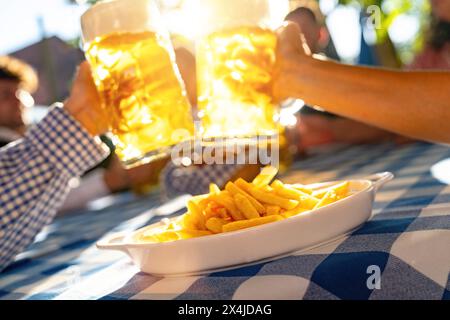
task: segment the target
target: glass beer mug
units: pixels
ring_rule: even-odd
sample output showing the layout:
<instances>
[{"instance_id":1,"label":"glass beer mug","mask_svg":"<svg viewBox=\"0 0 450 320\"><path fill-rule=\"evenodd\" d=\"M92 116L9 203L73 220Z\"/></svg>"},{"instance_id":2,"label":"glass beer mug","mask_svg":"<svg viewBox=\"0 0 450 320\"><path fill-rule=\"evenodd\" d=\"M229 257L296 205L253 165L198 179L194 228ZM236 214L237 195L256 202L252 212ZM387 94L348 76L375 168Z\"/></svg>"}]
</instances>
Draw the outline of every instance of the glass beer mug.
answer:
<instances>
[{"instance_id":1,"label":"glass beer mug","mask_svg":"<svg viewBox=\"0 0 450 320\"><path fill-rule=\"evenodd\" d=\"M201 29L208 31L202 34L197 44L198 109L202 125L201 131L204 138L225 137L240 137L271 136L278 133L277 116L277 108L272 99L272 73L275 62L277 38L274 29L281 25L289 9L289 0L191 0L197 7L199 12L197 21L202 25Z\"/></svg>"},{"instance_id":2,"label":"glass beer mug","mask_svg":"<svg viewBox=\"0 0 450 320\"><path fill-rule=\"evenodd\" d=\"M117 154L126 167L130 167L149 162L168 153L170 147L193 135L194 127L189 103L181 76L175 62L175 56L168 33L164 28L158 9L152 0L114 0L99 2L84 13L81 19L83 42L87 59L91 66L94 80L100 95L102 104L106 111Z\"/></svg>"}]
</instances>

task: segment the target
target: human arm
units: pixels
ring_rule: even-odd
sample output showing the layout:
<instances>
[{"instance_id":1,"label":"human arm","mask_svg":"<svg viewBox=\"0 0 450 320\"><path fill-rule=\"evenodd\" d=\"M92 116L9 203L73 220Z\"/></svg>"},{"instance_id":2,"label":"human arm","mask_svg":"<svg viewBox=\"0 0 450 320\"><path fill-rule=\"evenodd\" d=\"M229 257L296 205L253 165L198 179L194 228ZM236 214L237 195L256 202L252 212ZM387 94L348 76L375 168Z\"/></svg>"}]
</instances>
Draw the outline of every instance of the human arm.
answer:
<instances>
[{"instance_id":1,"label":"human arm","mask_svg":"<svg viewBox=\"0 0 450 320\"><path fill-rule=\"evenodd\" d=\"M46 117L39 123L28 131L24 138L10 144L0 150L0 271L10 264L16 255L22 251L31 243L38 232L52 220L57 210L62 204L69 190L69 182L72 178L76 178L102 160L108 153L99 140L92 137L104 129L98 125L85 120L87 114L100 119L100 109L95 91L90 91L93 86L88 69L82 67L76 80L71 96L67 101L64 108L57 106L52 107Z\"/></svg>"},{"instance_id":2,"label":"human arm","mask_svg":"<svg viewBox=\"0 0 450 320\"><path fill-rule=\"evenodd\" d=\"M403 135L418 139L442 143L450 143L450 130L445 130L450 120L450 73L434 71L397 71L385 69L345 65L332 61L325 60L309 55L301 40L300 31L296 25L289 24L279 31L278 65L274 85L275 94L279 99L289 97L302 99L310 105L318 105L328 111L355 120Z\"/></svg>"}]
</instances>

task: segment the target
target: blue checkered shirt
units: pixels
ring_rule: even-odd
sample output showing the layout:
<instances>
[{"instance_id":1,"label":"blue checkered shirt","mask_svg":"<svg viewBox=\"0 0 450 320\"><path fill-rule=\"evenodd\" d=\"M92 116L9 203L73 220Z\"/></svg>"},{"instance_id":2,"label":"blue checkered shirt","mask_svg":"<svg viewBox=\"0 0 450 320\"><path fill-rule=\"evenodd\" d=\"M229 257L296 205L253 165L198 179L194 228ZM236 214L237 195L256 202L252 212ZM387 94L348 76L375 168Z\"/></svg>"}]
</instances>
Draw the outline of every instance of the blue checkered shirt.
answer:
<instances>
[{"instance_id":1,"label":"blue checkered shirt","mask_svg":"<svg viewBox=\"0 0 450 320\"><path fill-rule=\"evenodd\" d=\"M10 144L0 150L0 271L13 261L15 256L26 248L34 239L44 226L51 222L58 208L63 202L70 189L69 184L70 180L78 177L106 157L109 151L97 138L93 139L81 125L75 120L59 105L55 105L50 110L46 117L38 124L30 129L24 138Z\"/></svg>"}]
</instances>

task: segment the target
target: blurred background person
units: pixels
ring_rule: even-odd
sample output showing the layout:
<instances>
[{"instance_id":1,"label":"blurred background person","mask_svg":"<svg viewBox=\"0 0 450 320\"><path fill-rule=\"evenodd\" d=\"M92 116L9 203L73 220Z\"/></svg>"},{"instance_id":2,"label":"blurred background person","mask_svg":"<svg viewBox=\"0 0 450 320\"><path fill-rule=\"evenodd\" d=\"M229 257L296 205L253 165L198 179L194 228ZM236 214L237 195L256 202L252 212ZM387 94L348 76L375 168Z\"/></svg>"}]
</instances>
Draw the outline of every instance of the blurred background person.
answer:
<instances>
[{"instance_id":1,"label":"blurred background person","mask_svg":"<svg viewBox=\"0 0 450 320\"><path fill-rule=\"evenodd\" d=\"M30 66L16 59L0 56L0 148L14 140L18 139L26 132L25 105L31 106L33 100L30 94L36 90L38 83L38 79L36 74Z\"/></svg>"},{"instance_id":2,"label":"blurred background person","mask_svg":"<svg viewBox=\"0 0 450 320\"><path fill-rule=\"evenodd\" d=\"M408 68L411 69L433 69L450 70L450 0L431 0L432 14L431 21L427 36L425 48L418 54Z\"/></svg>"}]
</instances>

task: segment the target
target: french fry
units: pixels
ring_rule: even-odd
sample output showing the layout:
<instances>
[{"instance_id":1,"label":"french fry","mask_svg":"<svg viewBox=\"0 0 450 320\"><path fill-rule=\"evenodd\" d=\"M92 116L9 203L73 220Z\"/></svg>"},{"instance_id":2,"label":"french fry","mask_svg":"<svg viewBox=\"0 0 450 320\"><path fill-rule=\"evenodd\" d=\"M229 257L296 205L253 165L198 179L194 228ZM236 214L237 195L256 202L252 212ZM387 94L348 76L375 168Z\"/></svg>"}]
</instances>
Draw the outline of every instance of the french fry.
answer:
<instances>
[{"instance_id":1,"label":"french fry","mask_svg":"<svg viewBox=\"0 0 450 320\"><path fill-rule=\"evenodd\" d=\"M275 167L269 166L265 166L257 176L253 179L252 184L258 187L260 187L267 186L272 180L276 175L278 171Z\"/></svg>"},{"instance_id":2,"label":"french fry","mask_svg":"<svg viewBox=\"0 0 450 320\"><path fill-rule=\"evenodd\" d=\"M193 217L191 213L188 212L183 215L183 217L182 224L183 228L188 229L195 229L197 228L196 221Z\"/></svg>"},{"instance_id":3,"label":"french fry","mask_svg":"<svg viewBox=\"0 0 450 320\"><path fill-rule=\"evenodd\" d=\"M258 212L252 205L248 199L244 196L240 194L236 194L233 198L235 202L236 206L242 213L245 217L247 219L251 219L260 217L259 213Z\"/></svg>"},{"instance_id":4,"label":"french fry","mask_svg":"<svg viewBox=\"0 0 450 320\"><path fill-rule=\"evenodd\" d=\"M312 190L306 186L301 184L291 184L290 186L293 188L308 194L311 195L313 192L313 190Z\"/></svg>"},{"instance_id":5,"label":"french fry","mask_svg":"<svg viewBox=\"0 0 450 320\"><path fill-rule=\"evenodd\" d=\"M313 209L317 209L325 206L334 202L338 200L338 197L334 191L333 189L329 190L317 204Z\"/></svg>"},{"instance_id":6,"label":"french fry","mask_svg":"<svg viewBox=\"0 0 450 320\"><path fill-rule=\"evenodd\" d=\"M314 197L310 196L302 196L300 199L300 203L302 207L307 209L310 210L314 208L320 200Z\"/></svg>"},{"instance_id":7,"label":"french fry","mask_svg":"<svg viewBox=\"0 0 450 320\"><path fill-rule=\"evenodd\" d=\"M205 218L206 221L214 217L218 217L218 212L214 211L209 205L208 207L203 210L203 211Z\"/></svg>"},{"instance_id":8,"label":"french fry","mask_svg":"<svg viewBox=\"0 0 450 320\"><path fill-rule=\"evenodd\" d=\"M205 221L206 223L205 218L202 212L196 203L192 201L188 201L187 205L188 211L192 216L192 217L195 222L196 229L201 230L206 230Z\"/></svg>"},{"instance_id":9,"label":"french fry","mask_svg":"<svg viewBox=\"0 0 450 320\"><path fill-rule=\"evenodd\" d=\"M216 204L216 203L211 201L207 208L203 211L204 213L205 218L206 222L209 219L213 217L220 218L228 220L232 218L228 213L228 212L225 208L221 206Z\"/></svg>"},{"instance_id":10,"label":"french fry","mask_svg":"<svg viewBox=\"0 0 450 320\"><path fill-rule=\"evenodd\" d=\"M175 231L163 231L165 232L157 233L153 234L151 237L154 241L155 242L166 242L178 240L180 239L180 235Z\"/></svg>"},{"instance_id":11,"label":"french fry","mask_svg":"<svg viewBox=\"0 0 450 320\"><path fill-rule=\"evenodd\" d=\"M311 209L316 206L320 199L314 197L297 189L295 189L285 184L278 180L276 180L272 183L272 187L275 189L275 193L283 197L290 199L300 201L301 206L307 209Z\"/></svg>"},{"instance_id":12,"label":"french fry","mask_svg":"<svg viewBox=\"0 0 450 320\"><path fill-rule=\"evenodd\" d=\"M203 212L205 217L205 220L207 220L212 217L220 217L221 213L221 209L225 210L226 213L226 209L222 206L218 204L213 201L210 201L206 207Z\"/></svg>"},{"instance_id":13,"label":"french fry","mask_svg":"<svg viewBox=\"0 0 450 320\"><path fill-rule=\"evenodd\" d=\"M177 228L177 224L173 222L171 222L167 227L166 229L169 230L173 230Z\"/></svg>"},{"instance_id":14,"label":"french fry","mask_svg":"<svg viewBox=\"0 0 450 320\"><path fill-rule=\"evenodd\" d=\"M205 195L200 195L194 196L189 200L193 202L199 207L199 208L201 212L203 212L209 202L210 202L208 198L209 196L209 194L203 194Z\"/></svg>"},{"instance_id":15,"label":"french fry","mask_svg":"<svg viewBox=\"0 0 450 320\"><path fill-rule=\"evenodd\" d=\"M322 198L328 191L333 190L335 194L339 197L346 197L349 191L349 183L350 182L346 181L329 187L320 189L313 192L312 195L317 198Z\"/></svg>"},{"instance_id":16,"label":"french fry","mask_svg":"<svg viewBox=\"0 0 450 320\"><path fill-rule=\"evenodd\" d=\"M218 213L220 218L227 220L232 219L232 218L228 213L228 211L224 208L218 208L217 210L216 208L217 213Z\"/></svg>"},{"instance_id":17,"label":"french fry","mask_svg":"<svg viewBox=\"0 0 450 320\"><path fill-rule=\"evenodd\" d=\"M236 187L237 186L249 194L251 194L252 185L243 179L242 178L238 178L235 182Z\"/></svg>"},{"instance_id":18,"label":"french fry","mask_svg":"<svg viewBox=\"0 0 450 320\"><path fill-rule=\"evenodd\" d=\"M198 204L203 201L204 201L205 199L206 201L209 196L209 194L201 194L203 195L192 196L189 201L191 201L197 204Z\"/></svg>"},{"instance_id":19,"label":"french fry","mask_svg":"<svg viewBox=\"0 0 450 320\"><path fill-rule=\"evenodd\" d=\"M282 209L278 206L268 205L266 208L266 216L275 215L279 215L281 210Z\"/></svg>"},{"instance_id":20,"label":"french fry","mask_svg":"<svg viewBox=\"0 0 450 320\"><path fill-rule=\"evenodd\" d=\"M205 210L211 202L210 198L209 200L209 195L208 193L208 198L205 198L197 202L197 206L198 206L201 212L204 212Z\"/></svg>"},{"instance_id":21,"label":"french fry","mask_svg":"<svg viewBox=\"0 0 450 320\"><path fill-rule=\"evenodd\" d=\"M284 219L282 216L278 215L272 215L270 216L263 217L247 220L245 220L233 222L227 224L222 227L222 231L225 232L229 232L243 229L256 226L273 222L282 220Z\"/></svg>"},{"instance_id":22,"label":"french fry","mask_svg":"<svg viewBox=\"0 0 450 320\"><path fill-rule=\"evenodd\" d=\"M223 219L213 217L206 221L206 226L208 230L214 233L221 233L222 231L222 227L230 222Z\"/></svg>"},{"instance_id":23,"label":"french fry","mask_svg":"<svg viewBox=\"0 0 450 320\"><path fill-rule=\"evenodd\" d=\"M220 189L215 183L210 183L209 186L209 192L212 194L219 194L221 190Z\"/></svg>"},{"instance_id":24,"label":"french fry","mask_svg":"<svg viewBox=\"0 0 450 320\"><path fill-rule=\"evenodd\" d=\"M220 194L225 196L228 197L232 197L232 195L226 190L224 190L220 192Z\"/></svg>"},{"instance_id":25,"label":"french fry","mask_svg":"<svg viewBox=\"0 0 450 320\"><path fill-rule=\"evenodd\" d=\"M299 201L283 198L274 194L258 190L257 188L241 179L238 179L236 182L237 185L242 188L246 191L250 193L253 197L262 202L265 203L279 206L284 209L289 210L294 208L298 205Z\"/></svg>"},{"instance_id":26,"label":"french fry","mask_svg":"<svg viewBox=\"0 0 450 320\"><path fill-rule=\"evenodd\" d=\"M212 233L212 232L208 230L196 230L185 229L177 231L177 233L181 239L186 239L204 236L213 234Z\"/></svg>"},{"instance_id":27,"label":"french fry","mask_svg":"<svg viewBox=\"0 0 450 320\"><path fill-rule=\"evenodd\" d=\"M306 208L305 208L300 205L295 208L291 210L288 210L280 214L285 218L288 218L302 213L310 210Z\"/></svg>"},{"instance_id":28,"label":"french fry","mask_svg":"<svg viewBox=\"0 0 450 320\"><path fill-rule=\"evenodd\" d=\"M251 194L258 200L265 203L279 206L284 209L289 210L295 208L299 203L298 201L284 198L278 196L273 194L261 191L254 189Z\"/></svg>"},{"instance_id":29,"label":"french fry","mask_svg":"<svg viewBox=\"0 0 450 320\"><path fill-rule=\"evenodd\" d=\"M271 186L275 191L278 195L288 198L293 199L299 199L302 194L305 194L296 189L289 187L281 182L281 181L277 179L272 182Z\"/></svg>"},{"instance_id":30,"label":"french fry","mask_svg":"<svg viewBox=\"0 0 450 320\"><path fill-rule=\"evenodd\" d=\"M267 185L263 185L265 186L258 187L258 189L265 192L272 193L274 192L274 190L271 186Z\"/></svg>"},{"instance_id":31,"label":"french fry","mask_svg":"<svg viewBox=\"0 0 450 320\"><path fill-rule=\"evenodd\" d=\"M222 192L218 194L211 195L211 200L215 201L216 202L226 208L228 212L232 217L235 221L240 220L246 219L245 218L242 214L237 208L234 202L232 197Z\"/></svg>"},{"instance_id":32,"label":"french fry","mask_svg":"<svg viewBox=\"0 0 450 320\"><path fill-rule=\"evenodd\" d=\"M285 184L279 180L271 182L277 173L277 169L270 167L265 167L257 177L250 183L240 178L234 182L228 182L222 192L216 184L210 183L208 194L192 197L187 203L187 212L168 224L163 225L157 229L152 229L140 235L138 241L153 242L165 242L204 236L208 235L234 231L282 220L305 212L323 207L349 195L349 182L342 182L322 189L313 188L300 184Z\"/></svg>"},{"instance_id":33,"label":"french fry","mask_svg":"<svg viewBox=\"0 0 450 320\"><path fill-rule=\"evenodd\" d=\"M225 189L233 196L237 195L235 194L240 194L244 196L248 199L258 212L261 216L264 214L266 210L264 206L257 200L254 198L248 193L239 187L234 184L234 183L230 181L226 184Z\"/></svg>"}]
</instances>

